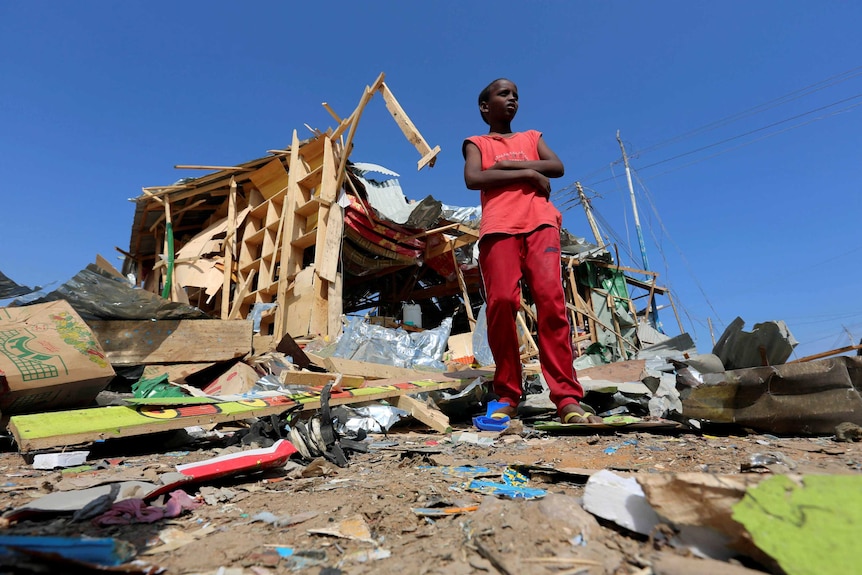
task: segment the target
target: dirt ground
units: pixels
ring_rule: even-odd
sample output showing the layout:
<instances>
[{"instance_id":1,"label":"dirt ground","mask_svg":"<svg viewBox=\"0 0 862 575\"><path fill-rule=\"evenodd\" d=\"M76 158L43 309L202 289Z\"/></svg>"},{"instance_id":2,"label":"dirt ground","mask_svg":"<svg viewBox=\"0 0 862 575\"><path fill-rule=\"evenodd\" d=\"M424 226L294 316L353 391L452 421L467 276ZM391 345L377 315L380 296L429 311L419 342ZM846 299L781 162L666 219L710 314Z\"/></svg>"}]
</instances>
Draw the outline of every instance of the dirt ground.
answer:
<instances>
[{"instance_id":1,"label":"dirt ground","mask_svg":"<svg viewBox=\"0 0 862 575\"><path fill-rule=\"evenodd\" d=\"M388 435L376 435L368 453L352 453L347 467L339 468L319 460L307 466L292 461L285 467L187 489L205 503L173 520L125 526L97 527L89 522L72 522L69 516L29 518L5 527L0 535L88 536L126 540L137 548L138 559L172 574L255 575L299 572L319 574L567 574L752 573L766 569L748 561L718 562L693 558L687 550L670 548L659 535L651 537L635 534L583 511L581 499L589 470L607 469L634 474L693 472L721 474L756 473L859 473L862 466L862 446L829 438L785 438L725 430L667 433L621 432L581 435L546 435L525 426L523 432L497 436L490 447L456 440L459 431L474 431L466 424L456 424L452 435L428 433L418 424L396 426ZM225 454L222 443L206 441L172 447L173 436L152 436L136 440L117 440L93 447L89 462L103 462L105 469L75 473L36 470L14 450L0 454L3 511L16 508L53 490L119 478L151 480L180 464ZM459 487L466 479L442 472L447 466L488 466L489 480L498 481L505 466L516 465L530 477L529 486L546 490L544 499L512 500L467 491ZM434 518L419 516L413 509L440 506L479 507L461 514ZM3 573L74 573L69 565L46 567L17 565ZM159 552L156 547L184 536L189 541L173 550ZM271 523L253 520L260 512L271 512ZM331 529L354 538L312 532ZM771 455L769 468L757 465Z\"/></svg>"}]
</instances>

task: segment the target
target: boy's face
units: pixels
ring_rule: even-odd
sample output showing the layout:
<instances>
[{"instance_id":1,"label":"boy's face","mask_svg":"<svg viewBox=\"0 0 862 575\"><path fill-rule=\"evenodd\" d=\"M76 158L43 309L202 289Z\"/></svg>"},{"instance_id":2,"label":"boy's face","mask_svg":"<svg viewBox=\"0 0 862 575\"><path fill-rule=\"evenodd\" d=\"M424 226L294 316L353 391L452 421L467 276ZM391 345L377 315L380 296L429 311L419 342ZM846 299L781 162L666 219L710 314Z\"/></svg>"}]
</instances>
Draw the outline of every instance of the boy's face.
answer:
<instances>
[{"instance_id":1,"label":"boy's face","mask_svg":"<svg viewBox=\"0 0 862 575\"><path fill-rule=\"evenodd\" d=\"M488 100L480 104L480 110L485 118L489 121L496 120L512 120L516 114L518 109L518 95L517 86L509 80L500 80L492 84Z\"/></svg>"}]
</instances>

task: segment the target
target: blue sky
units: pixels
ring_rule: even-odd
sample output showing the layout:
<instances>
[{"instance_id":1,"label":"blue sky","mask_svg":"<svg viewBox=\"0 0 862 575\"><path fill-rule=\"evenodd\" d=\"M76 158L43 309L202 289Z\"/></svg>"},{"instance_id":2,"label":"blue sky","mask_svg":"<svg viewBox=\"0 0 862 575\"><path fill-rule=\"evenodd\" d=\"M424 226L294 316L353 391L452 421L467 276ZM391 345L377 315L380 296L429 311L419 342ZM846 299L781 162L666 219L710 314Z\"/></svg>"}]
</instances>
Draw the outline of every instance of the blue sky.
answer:
<instances>
[{"instance_id":1,"label":"blue sky","mask_svg":"<svg viewBox=\"0 0 862 575\"><path fill-rule=\"evenodd\" d=\"M0 164L2 183L0 270L21 284L63 283L100 254L120 265L114 246L127 250L134 198L144 186L162 185L207 172L175 170L177 164L234 165L288 144L293 128L308 136L304 124L324 129L334 124L321 101L343 116L355 109L363 89L380 73L429 143L443 148L435 168L416 173L416 151L404 140L378 96L368 106L357 131L352 160L380 163L402 174L401 184L410 199L432 195L450 205L478 205L478 195L464 188L460 147L464 137L486 130L476 110L476 94L492 79L506 75L518 84L522 103L514 129L539 129L566 166L566 176L554 182L566 226L574 234L593 239L581 207L564 201L573 182L582 181L624 264L641 268L628 191L615 134L619 129L629 153L650 266L673 292L685 327L703 353L711 350L710 320L716 337L738 315L749 329L761 321L784 320L799 343L797 357L841 347L862 338L862 303L855 299L862 276L860 137L862 130L862 3L830 1L730 1L716 2L667 1L415 2L5 2L0 3ZM669 310L662 318L669 331L677 332Z\"/></svg>"}]
</instances>

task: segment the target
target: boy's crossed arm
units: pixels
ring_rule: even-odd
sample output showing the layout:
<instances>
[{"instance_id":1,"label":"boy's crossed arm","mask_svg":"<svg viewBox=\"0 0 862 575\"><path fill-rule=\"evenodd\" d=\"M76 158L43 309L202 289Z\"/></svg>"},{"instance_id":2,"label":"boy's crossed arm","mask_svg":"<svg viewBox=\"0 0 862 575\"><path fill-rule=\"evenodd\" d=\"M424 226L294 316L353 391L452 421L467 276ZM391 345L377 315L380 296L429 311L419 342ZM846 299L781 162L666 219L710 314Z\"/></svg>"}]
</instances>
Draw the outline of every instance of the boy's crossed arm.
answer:
<instances>
[{"instance_id":1,"label":"boy's crossed arm","mask_svg":"<svg viewBox=\"0 0 862 575\"><path fill-rule=\"evenodd\" d=\"M540 160L516 161L506 160L497 162L485 171L481 169L481 154L478 148L472 142L466 142L464 147L465 163L464 173L465 183L468 189L478 190L499 187L518 182L524 182L535 188L544 195L549 195L551 190L550 178L558 178L564 174L564 166L557 156L547 145L541 137L536 145Z\"/></svg>"}]
</instances>

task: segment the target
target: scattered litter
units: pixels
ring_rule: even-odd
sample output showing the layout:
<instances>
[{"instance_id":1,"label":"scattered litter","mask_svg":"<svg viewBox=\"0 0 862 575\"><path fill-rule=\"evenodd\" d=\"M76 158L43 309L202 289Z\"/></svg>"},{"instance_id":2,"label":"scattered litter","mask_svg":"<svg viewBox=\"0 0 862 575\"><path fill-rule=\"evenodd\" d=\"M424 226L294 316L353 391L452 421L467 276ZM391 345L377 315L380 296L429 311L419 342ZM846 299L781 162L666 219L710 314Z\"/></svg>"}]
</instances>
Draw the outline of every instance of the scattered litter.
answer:
<instances>
[{"instance_id":1,"label":"scattered litter","mask_svg":"<svg viewBox=\"0 0 862 575\"><path fill-rule=\"evenodd\" d=\"M489 447L494 445L495 437L486 435L481 435L475 432L468 432L456 432L451 434L451 438L454 443L467 443Z\"/></svg>"},{"instance_id":2,"label":"scattered litter","mask_svg":"<svg viewBox=\"0 0 862 575\"><path fill-rule=\"evenodd\" d=\"M530 488L525 485L530 481L526 476L510 468L503 473L502 479L502 483L478 480L473 480L463 484L463 488L467 490L497 496L508 499L524 499L529 500L543 498L547 493L544 489Z\"/></svg>"},{"instance_id":3,"label":"scattered litter","mask_svg":"<svg viewBox=\"0 0 862 575\"><path fill-rule=\"evenodd\" d=\"M590 477L586 484L584 492L584 509L597 516L615 523L632 531L645 535L651 534L652 530L661 520L647 501L643 490L634 477L624 477L607 470L601 470Z\"/></svg>"},{"instance_id":4,"label":"scattered litter","mask_svg":"<svg viewBox=\"0 0 862 575\"><path fill-rule=\"evenodd\" d=\"M339 565L351 562L357 562L362 563L384 559L391 557L391 551L381 548L376 548L374 549L357 551L346 555L339 561Z\"/></svg>"},{"instance_id":5,"label":"scattered litter","mask_svg":"<svg viewBox=\"0 0 862 575\"><path fill-rule=\"evenodd\" d=\"M54 555L69 560L103 566L117 566L133 558L136 553L135 549L130 543L120 540L109 538L71 537L49 537L0 535L0 559L5 564L7 559L20 559L25 556L34 553L47 556Z\"/></svg>"},{"instance_id":6,"label":"scattered litter","mask_svg":"<svg viewBox=\"0 0 862 575\"><path fill-rule=\"evenodd\" d=\"M417 469L424 471L428 471L446 476L451 476L464 478L471 477L478 477L482 476L495 475L495 471L487 467L479 466L418 466Z\"/></svg>"},{"instance_id":7,"label":"scattered litter","mask_svg":"<svg viewBox=\"0 0 862 575\"><path fill-rule=\"evenodd\" d=\"M308 533L320 535L327 535L336 537L366 542L375 543L372 537L370 529L365 520L361 515L355 515L336 524L329 528L315 529L308 529Z\"/></svg>"},{"instance_id":8,"label":"scattered litter","mask_svg":"<svg viewBox=\"0 0 862 575\"><path fill-rule=\"evenodd\" d=\"M69 452L38 454L34 456L33 465L33 469L50 470L57 468L67 468L84 465L89 454L89 451L69 451Z\"/></svg>"},{"instance_id":9,"label":"scattered litter","mask_svg":"<svg viewBox=\"0 0 862 575\"><path fill-rule=\"evenodd\" d=\"M477 505L470 505L472 506L452 507L437 507L411 508L411 511L418 516L423 517L441 517L458 515L475 511L480 507Z\"/></svg>"},{"instance_id":10,"label":"scattered litter","mask_svg":"<svg viewBox=\"0 0 862 575\"><path fill-rule=\"evenodd\" d=\"M291 515L287 515L277 516L270 512L265 511L252 516L248 523L261 522L266 523L278 527L287 527L304 522L318 516L320 512L314 511L307 511Z\"/></svg>"}]
</instances>

